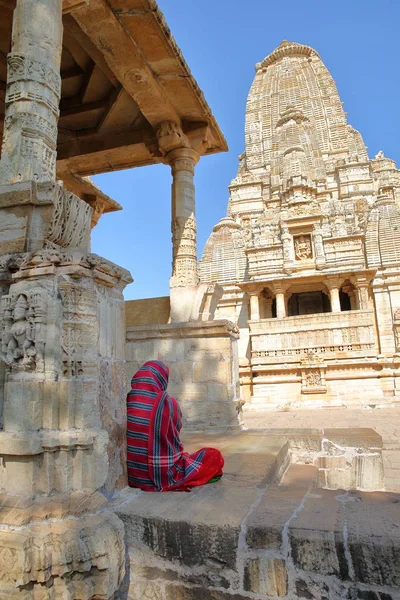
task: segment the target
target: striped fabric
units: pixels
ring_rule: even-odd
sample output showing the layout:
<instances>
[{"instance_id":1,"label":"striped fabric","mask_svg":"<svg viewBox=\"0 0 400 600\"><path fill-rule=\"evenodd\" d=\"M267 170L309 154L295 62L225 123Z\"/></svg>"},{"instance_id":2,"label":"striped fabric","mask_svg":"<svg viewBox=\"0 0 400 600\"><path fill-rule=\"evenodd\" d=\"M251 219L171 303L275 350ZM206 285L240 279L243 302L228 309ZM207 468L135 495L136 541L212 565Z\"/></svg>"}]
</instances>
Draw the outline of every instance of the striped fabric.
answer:
<instances>
[{"instance_id":1,"label":"striped fabric","mask_svg":"<svg viewBox=\"0 0 400 600\"><path fill-rule=\"evenodd\" d=\"M132 388L127 397L127 450L128 482L131 487L138 487L146 491L154 491L183 490L206 483L213 477L222 475L223 459L219 451L211 448L204 448L190 455L185 452L179 438L182 422L182 415L177 401L166 393L168 383L169 369L160 361L149 361L142 366L132 379L131 386Z\"/></svg>"}]
</instances>

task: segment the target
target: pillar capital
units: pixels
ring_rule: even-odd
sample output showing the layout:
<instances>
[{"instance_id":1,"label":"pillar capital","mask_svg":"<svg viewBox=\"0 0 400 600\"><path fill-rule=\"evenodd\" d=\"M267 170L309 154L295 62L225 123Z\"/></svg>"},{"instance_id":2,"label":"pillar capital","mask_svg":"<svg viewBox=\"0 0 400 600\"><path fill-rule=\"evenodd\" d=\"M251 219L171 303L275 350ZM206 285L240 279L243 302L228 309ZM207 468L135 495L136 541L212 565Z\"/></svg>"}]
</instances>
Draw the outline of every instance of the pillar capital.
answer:
<instances>
[{"instance_id":1,"label":"pillar capital","mask_svg":"<svg viewBox=\"0 0 400 600\"><path fill-rule=\"evenodd\" d=\"M290 286L290 284L289 283L285 283L279 282L277 283L273 283L271 287L274 294L284 294Z\"/></svg>"},{"instance_id":2,"label":"pillar capital","mask_svg":"<svg viewBox=\"0 0 400 600\"><path fill-rule=\"evenodd\" d=\"M198 144L193 144L191 138L183 132L181 127L176 123L172 121L165 121L158 126L157 135L159 149L164 158L164 162L171 166L173 173L179 171L185 170L193 173L195 166L199 160L200 156L198 152Z\"/></svg>"},{"instance_id":3,"label":"pillar capital","mask_svg":"<svg viewBox=\"0 0 400 600\"><path fill-rule=\"evenodd\" d=\"M200 158L197 152L189 148L177 148L170 151L165 157L165 162L171 166L172 172L174 174L180 171L187 171L194 175L194 168Z\"/></svg>"},{"instance_id":4,"label":"pillar capital","mask_svg":"<svg viewBox=\"0 0 400 600\"><path fill-rule=\"evenodd\" d=\"M248 295L251 296L258 296L261 292L264 286L257 284L253 283L255 284L247 284L245 288L244 288Z\"/></svg>"},{"instance_id":5,"label":"pillar capital","mask_svg":"<svg viewBox=\"0 0 400 600\"><path fill-rule=\"evenodd\" d=\"M339 278L335 277L330 277L328 276L325 282L326 285L329 290L336 289L340 289L343 282L343 280Z\"/></svg>"}]
</instances>

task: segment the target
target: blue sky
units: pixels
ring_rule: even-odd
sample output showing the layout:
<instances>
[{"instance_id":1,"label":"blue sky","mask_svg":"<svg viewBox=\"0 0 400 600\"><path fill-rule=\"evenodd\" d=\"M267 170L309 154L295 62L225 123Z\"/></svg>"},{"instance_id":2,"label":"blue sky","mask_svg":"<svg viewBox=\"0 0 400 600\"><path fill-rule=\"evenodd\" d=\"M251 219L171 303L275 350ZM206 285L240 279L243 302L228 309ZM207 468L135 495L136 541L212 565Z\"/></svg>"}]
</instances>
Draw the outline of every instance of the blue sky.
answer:
<instances>
[{"instance_id":1,"label":"blue sky","mask_svg":"<svg viewBox=\"0 0 400 600\"><path fill-rule=\"evenodd\" d=\"M246 3L234 0L159 0L159 5L186 60L201 88L228 142L230 152L203 158L196 169L196 203L199 257L214 224L225 214L228 197L227 186L236 173L238 155L244 150L244 122L246 98L254 76L254 64L265 57L284 39L306 44L315 48L335 79L350 124L361 131L371 158L381 149L400 166L400 115L399 106L400 84L400 51L399 44L400 0L286 0L278 3L267 0L252 0ZM125 291L126 300L167 295L171 264L170 203L170 168L163 164L96 176L93 180L108 194L122 204L123 211L103 216L93 233L92 250L130 270L135 281Z\"/></svg>"}]
</instances>

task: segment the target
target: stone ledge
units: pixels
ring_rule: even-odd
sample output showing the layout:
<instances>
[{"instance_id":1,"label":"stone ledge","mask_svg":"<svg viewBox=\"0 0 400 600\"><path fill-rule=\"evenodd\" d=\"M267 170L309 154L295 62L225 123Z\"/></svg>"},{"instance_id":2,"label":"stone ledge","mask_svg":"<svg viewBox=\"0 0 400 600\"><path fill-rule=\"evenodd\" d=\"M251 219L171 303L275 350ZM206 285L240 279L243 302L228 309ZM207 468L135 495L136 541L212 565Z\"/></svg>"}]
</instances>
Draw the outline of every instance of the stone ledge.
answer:
<instances>
[{"instance_id":1,"label":"stone ledge","mask_svg":"<svg viewBox=\"0 0 400 600\"><path fill-rule=\"evenodd\" d=\"M177 323L173 323L164 325L139 326L135 327L131 326L127 327L127 342L158 338L198 338L206 337L226 337L239 338L239 333L238 329L231 321L225 320L217 320L215 321L206 321Z\"/></svg>"},{"instance_id":2,"label":"stone ledge","mask_svg":"<svg viewBox=\"0 0 400 600\"><path fill-rule=\"evenodd\" d=\"M177 600L235 600L276 598L322 600L400 600L400 531L398 525L398 507L400 496L392 493L318 489L314 470L299 483L281 486L276 484L290 450L291 432L283 430L277 435L272 431L247 432L191 434L185 446L189 452L203 444L220 448L226 460L225 473L220 482L195 489L190 494L178 493L148 494L135 490L126 490L112 508L125 524L128 552L131 563L129 596L119 595L118 599L140 600L146 598ZM339 442L353 441L353 448L366 448L367 442L379 447L381 438L371 430L329 430L329 437ZM303 437L300 430L294 430L293 446L301 451L321 452L326 431L310 430ZM334 455L327 458L336 460L341 458Z\"/></svg>"},{"instance_id":3,"label":"stone ledge","mask_svg":"<svg viewBox=\"0 0 400 600\"><path fill-rule=\"evenodd\" d=\"M46 452L53 452L61 450L73 451L79 449L87 450L92 448L100 432L98 431L81 431L73 430L60 432L55 430L35 433L31 432L26 433L22 432L0 432L0 456L30 456L40 454Z\"/></svg>"}]
</instances>

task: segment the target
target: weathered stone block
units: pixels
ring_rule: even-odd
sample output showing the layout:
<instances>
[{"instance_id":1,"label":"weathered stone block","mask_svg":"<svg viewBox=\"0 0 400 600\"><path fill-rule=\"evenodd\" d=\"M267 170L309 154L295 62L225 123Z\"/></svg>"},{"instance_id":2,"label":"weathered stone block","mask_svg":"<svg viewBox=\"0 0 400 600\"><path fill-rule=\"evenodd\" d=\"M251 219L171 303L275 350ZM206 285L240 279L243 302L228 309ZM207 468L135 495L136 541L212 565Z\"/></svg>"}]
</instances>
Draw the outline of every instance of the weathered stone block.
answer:
<instances>
[{"instance_id":1,"label":"weathered stone block","mask_svg":"<svg viewBox=\"0 0 400 600\"><path fill-rule=\"evenodd\" d=\"M300 579L295 581L295 588L296 594L299 599L314 600L329 600L329 588L327 584L323 582L315 582L307 580L307 581Z\"/></svg>"},{"instance_id":2,"label":"weathered stone block","mask_svg":"<svg viewBox=\"0 0 400 600\"><path fill-rule=\"evenodd\" d=\"M194 382L212 382L224 384L228 384L232 382L232 367L230 363L210 361L203 361L194 364Z\"/></svg>"},{"instance_id":3,"label":"weathered stone block","mask_svg":"<svg viewBox=\"0 0 400 600\"><path fill-rule=\"evenodd\" d=\"M246 520L246 523L248 528L246 538L247 543L251 549L280 549L282 542L282 533L285 523L290 519L294 512L300 505L304 496L304 490L300 488L296 489L272 486L263 493L262 501L249 516Z\"/></svg>"},{"instance_id":4,"label":"weathered stone block","mask_svg":"<svg viewBox=\"0 0 400 600\"><path fill-rule=\"evenodd\" d=\"M343 535L344 519L341 504L336 498L337 492L331 492L327 490L318 490L318 493L309 495L305 500L303 508L291 522L289 528L289 537L293 561L298 568L323 575L335 575L343 579L347 579L349 574L347 561L345 556Z\"/></svg>"},{"instance_id":5,"label":"weathered stone block","mask_svg":"<svg viewBox=\"0 0 400 600\"><path fill-rule=\"evenodd\" d=\"M248 600L250 596L237 593L232 594L215 589L200 587L191 587L191 588L178 585L168 584L165 589L166 594L165 596L165 600Z\"/></svg>"},{"instance_id":6,"label":"weathered stone block","mask_svg":"<svg viewBox=\"0 0 400 600\"><path fill-rule=\"evenodd\" d=\"M287 592L288 579L285 560L275 558L265 558L261 557L246 561L244 573L244 589L257 594L261 594L269 596L286 596Z\"/></svg>"},{"instance_id":7,"label":"weathered stone block","mask_svg":"<svg viewBox=\"0 0 400 600\"><path fill-rule=\"evenodd\" d=\"M187 383L192 384L193 382L193 362L187 362L183 360L183 362L169 363L170 373L170 384L183 384Z\"/></svg>"},{"instance_id":8,"label":"weathered stone block","mask_svg":"<svg viewBox=\"0 0 400 600\"><path fill-rule=\"evenodd\" d=\"M140 545L148 548L157 556L189 566L208 564L209 570L218 572L223 568L235 569L237 548L240 526L257 495L257 489L236 488L231 489L216 485L195 489L189 494L164 493L161 498L159 494L143 494L127 502L117 509L117 513L126 525L126 538L128 545L135 546Z\"/></svg>"},{"instance_id":9,"label":"weathered stone block","mask_svg":"<svg viewBox=\"0 0 400 600\"><path fill-rule=\"evenodd\" d=\"M360 590L355 588L353 588L348 591L347 597L346 595L346 600L395 600L395 597L385 592Z\"/></svg>"}]
</instances>

